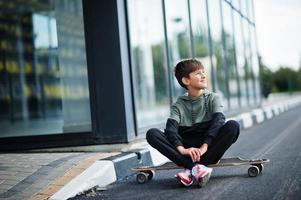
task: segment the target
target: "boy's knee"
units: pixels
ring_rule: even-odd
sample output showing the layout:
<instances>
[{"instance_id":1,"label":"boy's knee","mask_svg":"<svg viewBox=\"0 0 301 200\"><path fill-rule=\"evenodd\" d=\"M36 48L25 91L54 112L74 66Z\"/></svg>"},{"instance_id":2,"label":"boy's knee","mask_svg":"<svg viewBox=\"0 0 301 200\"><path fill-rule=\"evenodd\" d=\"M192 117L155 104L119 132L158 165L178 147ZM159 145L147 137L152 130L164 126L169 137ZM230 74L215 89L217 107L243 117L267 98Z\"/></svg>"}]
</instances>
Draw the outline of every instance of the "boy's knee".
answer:
<instances>
[{"instance_id":1,"label":"boy's knee","mask_svg":"<svg viewBox=\"0 0 301 200\"><path fill-rule=\"evenodd\" d=\"M149 129L146 133L146 139L148 143L150 143L155 139L157 134L159 130L160 129L154 128Z\"/></svg>"},{"instance_id":2,"label":"boy's knee","mask_svg":"<svg viewBox=\"0 0 301 200\"><path fill-rule=\"evenodd\" d=\"M231 120L227 121L225 125L226 125L228 129L227 133L228 131L228 134L231 134L233 138L233 143L236 142L237 138L238 139L240 132L240 126L238 122L234 120Z\"/></svg>"},{"instance_id":3,"label":"boy's knee","mask_svg":"<svg viewBox=\"0 0 301 200\"><path fill-rule=\"evenodd\" d=\"M240 126L238 122L234 120L230 120L226 122L226 125L229 126L230 129L233 130L239 130Z\"/></svg>"}]
</instances>

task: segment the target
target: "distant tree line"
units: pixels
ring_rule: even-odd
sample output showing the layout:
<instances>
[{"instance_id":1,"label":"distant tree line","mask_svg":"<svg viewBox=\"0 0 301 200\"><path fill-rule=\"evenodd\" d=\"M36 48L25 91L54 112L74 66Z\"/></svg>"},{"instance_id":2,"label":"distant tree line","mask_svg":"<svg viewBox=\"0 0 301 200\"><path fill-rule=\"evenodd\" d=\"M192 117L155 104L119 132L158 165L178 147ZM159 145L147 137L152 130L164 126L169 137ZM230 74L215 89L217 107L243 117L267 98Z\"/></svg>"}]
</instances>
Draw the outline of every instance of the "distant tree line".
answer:
<instances>
[{"instance_id":1,"label":"distant tree line","mask_svg":"<svg viewBox=\"0 0 301 200\"><path fill-rule=\"evenodd\" d=\"M301 91L301 62L298 70L293 69L288 66L281 66L278 70L274 72L270 70L268 66L267 66L261 62L260 61L261 79L261 88L262 94L266 99L270 93L279 92L287 92L291 93L292 92Z\"/></svg>"}]
</instances>

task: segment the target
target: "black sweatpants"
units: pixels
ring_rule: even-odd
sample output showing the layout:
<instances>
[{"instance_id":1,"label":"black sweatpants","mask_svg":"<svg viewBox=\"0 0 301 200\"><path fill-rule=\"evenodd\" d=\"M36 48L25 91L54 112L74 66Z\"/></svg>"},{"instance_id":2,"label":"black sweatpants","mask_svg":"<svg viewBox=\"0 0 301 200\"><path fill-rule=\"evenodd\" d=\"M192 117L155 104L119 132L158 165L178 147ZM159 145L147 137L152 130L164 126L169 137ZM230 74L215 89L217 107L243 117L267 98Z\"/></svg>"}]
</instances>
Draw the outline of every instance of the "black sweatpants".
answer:
<instances>
[{"instance_id":1,"label":"black sweatpants","mask_svg":"<svg viewBox=\"0 0 301 200\"><path fill-rule=\"evenodd\" d=\"M226 150L236 141L238 137L240 132L239 125L235 120L229 120L221 127L217 136L212 142L205 154L201 156L199 163L204 165L213 164L217 163L222 157ZM149 144L156 149L162 154L179 166L181 166L188 169L192 169L195 164L189 156L180 154L177 150L175 146L174 146L169 142L165 133L158 129L154 128L147 131L146 138ZM194 141L198 142L193 144L190 141L188 145L183 139L183 144L185 148L192 147L196 147L198 148L203 144L199 142L206 138L199 138Z\"/></svg>"}]
</instances>

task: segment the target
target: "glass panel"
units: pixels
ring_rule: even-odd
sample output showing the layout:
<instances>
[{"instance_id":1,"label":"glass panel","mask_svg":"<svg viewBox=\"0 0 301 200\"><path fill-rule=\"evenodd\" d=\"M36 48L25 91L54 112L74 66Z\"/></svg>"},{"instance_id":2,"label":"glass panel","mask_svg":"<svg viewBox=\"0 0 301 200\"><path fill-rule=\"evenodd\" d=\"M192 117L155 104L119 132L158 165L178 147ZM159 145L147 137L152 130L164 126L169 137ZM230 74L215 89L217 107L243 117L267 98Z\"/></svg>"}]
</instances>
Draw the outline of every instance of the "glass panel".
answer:
<instances>
[{"instance_id":1,"label":"glass panel","mask_svg":"<svg viewBox=\"0 0 301 200\"><path fill-rule=\"evenodd\" d=\"M193 37L195 57L200 60L203 64L204 65L207 76L208 84L208 89L212 91L211 74L211 68L210 55L209 46L208 27L206 9L206 1L204 0L192 0L190 1L191 5L190 7L191 9L191 17L192 23L191 21L192 27Z\"/></svg>"},{"instance_id":2,"label":"glass panel","mask_svg":"<svg viewBox=\"0 0 301 200\"><path fill-rule=\"evenodd\" d=\"M253 0L247 0L248 8L248 16L250 21L254 23L254 17L253 4Z\"/></svg>"},{"instance_id":3,"label":"glass panel","mask_svg":"<svg viewBox=\"0 0 301 200\"><path fill-rule=\"evenodd\" d=\"M89 96L85 50L84 32L81 0L65 1L34 1L1 1L0 22L0 45L1 43L0 66L0 137L52 134L72 132L82 132L91 131L91 126Z\"/></svg>"},{"instance_id":4,"label":"glass panel","mask_svg":"<svg viewBox=\"0 0 301 200\"><path fill-rule=\"evenodd\" d=\"M242 35L242 27L241 16L235 11L233 12L234 16L234 23L235 41L236 57L237 67L239 79L239 86L241 97L241 105L243 106L247 105L247 89L245 77L245 65L244 46L244 41Z\"/></svg>"},{"instance_id":5,"label":"glass panel","mask_svg":"<svg viewBox=\"0 0 301 200\"><path fill-rule=\"evenodd\" d=\"M254 105L255 97L255 84L254 79L251 62L252 62L251 55L250 36L250 29L248 21L244 18L242 18L243 28L244 41L245 55L245 76L247 83L248 90L247 90L249 98L249 101L250 105Z\"/></svg>"},{"instance_id":6,"label":"glass panel","mask_svg":"<svg viewBox=\"0 0 301 200\"><path fill-rule=\"evenodd\" d=\"M166 20L167 26L168 42L170 54L170 62L172 66L175 66L179 60L186 58L191 57L191 48L189 28L188 4L187 0L165 0L166 14ZM172 75L173 83L174 94L173 98L176 99L179 95L183 95L186 91L179 85L175 77ZM170 69L168 71L170 72L174 69Z\"/></svg>"},{"instance_id":7,"label":"glass panel","mask_svg":"<svg viewBox=\"0 0 301 200\"><path fill-rule=\"evenodd\" d=\"M252 66L255 82L255 89L256 103L259 104L260 102L260 90L259 73L259 65L257 51L255 27L253 26L251 26L251 37L250 41L251 43L252 61Z\"/></svg>"},{"instance_id":8,"label":"glass panel","mask_svg":"<svg viewBox=\"0 0 301 200\"><path fill-rule=\"evenodd\" d=\"M249 0L241 0L239 1L240 3L240 9L242 14L246 17L248 17L248 2L247 1Z\"/></svg>"},{"instance_id":9,"label":"glass panel","mask_svg":"<svg viewBox=\"0 0 301 200\"><path fill-rule=\"evenodd\" d=\"M228 106L226 102L227 98L226 77L226 73L227 73L223 65L224 65L223 60L223 51L222 36L222 32L220 6L220 1L218 0L209 0L208 3L210 25L211 35L212 49L213 53L212 58L213 66L215 70L216 74L216 84L217 82L216 92L220 93L223 97L225 109L229 109L226 107Z\"/></svg>"},{"instance_id":10,"label":"glass panel","mask_svg":"<svg viewBox=\"0 0 301 200\"><path fill-rule=\"evenodd\" d=\"M235 9L240 10L240 5L239 5L241 0L232 0L231 2Z\"/></svg>"},{"instance_id":11,"label":"glass panel","mask_svg":"<svg viewBox=\"0 0 301 200\"><path fill-rule=\"evenodd\" d=\"M232 14L232 9L228 3L222 2L223 16L224 35L225 41L225 55L227 67L227 69L229 76L229 84L230 100L230 104L231 108L237 108L239 105L239 93L238 80L236 64L235 52L234 37L233 31Z\"/></svg>"},{"instance_id":12,"label":"glass panel","mask_svg":"<svg viewBox=\"0 0 301 200\"><path fill-rule=\"evenodd\" d=\"M169 114L169 104L168 81L166 70L165 47L162 7L161 0L127 0L128 10L130 34L132 62L133 83L135 98L135 107L137 119L137 123L139 128L153 125L165 121Z\"/></svg>"}]
</instances>

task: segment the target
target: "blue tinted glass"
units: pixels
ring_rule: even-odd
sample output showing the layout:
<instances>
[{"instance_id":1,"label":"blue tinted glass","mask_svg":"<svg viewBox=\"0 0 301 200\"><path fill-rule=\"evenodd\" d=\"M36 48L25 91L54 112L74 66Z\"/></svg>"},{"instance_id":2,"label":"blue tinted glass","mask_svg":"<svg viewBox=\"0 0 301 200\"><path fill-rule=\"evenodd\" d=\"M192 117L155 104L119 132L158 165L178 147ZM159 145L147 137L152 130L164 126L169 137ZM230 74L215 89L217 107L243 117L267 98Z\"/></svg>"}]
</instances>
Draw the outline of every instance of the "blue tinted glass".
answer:
<instances>
[{"instance_id":1,"label":"blue tinted glass","mask_svg":"<svg viewBox=\"0 0 301 200\"><path fill-rule=\"evenodd\" d=\"M91 131L91 125L89 96L83 22L82 7L81 0L71 0L68 4L64 1L37 1L33 4L21 1L2 1L0 15L0 45L1 43L0 63L0 137L53 134Z\"/></svg>"},{"instance_id":2,"label":"blue tinted glass","mask_svg":"<svg viewBox=\"0 0 301 200\"><path fill-rule=\"evenodd\" d=\"M159 0L129 0L127 2L130 34L131 56L132 69L135 107L138 128L141 128L149 126L153 126L160 123L165 122L169 114L169 104L168 81L166 69L166 62L165 47L164 32L163 19L162 2Z\"/></svg>"}]
</instances>

